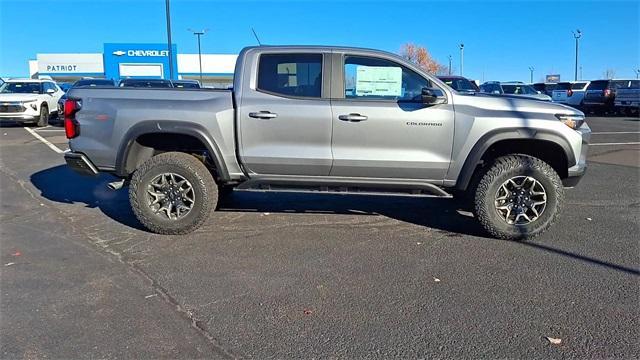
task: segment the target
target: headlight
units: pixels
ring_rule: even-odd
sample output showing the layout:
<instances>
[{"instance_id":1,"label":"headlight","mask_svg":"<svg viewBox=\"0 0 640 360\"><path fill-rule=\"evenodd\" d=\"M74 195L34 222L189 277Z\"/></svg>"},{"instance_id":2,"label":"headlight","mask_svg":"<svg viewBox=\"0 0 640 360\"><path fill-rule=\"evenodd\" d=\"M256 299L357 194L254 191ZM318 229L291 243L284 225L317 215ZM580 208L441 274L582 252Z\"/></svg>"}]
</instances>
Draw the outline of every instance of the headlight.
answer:
<instances>
[{"instance_id":1,"label":"headlight","mask_svg":"<svg viewBox=\"0 0 640 360\"><path fill-rule=\"evenodd\" d=\"M582 125L584 123L585 119L584 115L580 115L574 114L575 115L559 114L554 115L562 122L569 127L575 130L579 129Z\"/></svg>"},{"instance_id":2,"label":"headlight","mask_svg":"<svg viewBox=\"0 0 640 360\"><path fill-rule=\"evenodd\" d=\"M24 107L28 106L32 108L33 110L37 110L37 100L34 100L30 101L23 102Z\"/></svg>"}]
</instances>

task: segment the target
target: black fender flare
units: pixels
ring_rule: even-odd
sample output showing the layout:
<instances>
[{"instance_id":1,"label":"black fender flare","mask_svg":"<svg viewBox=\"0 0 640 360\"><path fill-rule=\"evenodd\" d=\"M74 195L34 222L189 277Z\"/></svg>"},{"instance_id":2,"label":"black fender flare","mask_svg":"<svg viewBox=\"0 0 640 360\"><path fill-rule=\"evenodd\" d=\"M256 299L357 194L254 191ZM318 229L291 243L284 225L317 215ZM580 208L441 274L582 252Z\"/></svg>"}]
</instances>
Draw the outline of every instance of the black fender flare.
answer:
<instances>
[{"instance_id":1,"label":"black fender flare","mask_svg":"<svg viewBox=\"0 0 640 360\"><path fill-rule=\"evenodd\" d=\"M229 173L219 148L213 139L209 136L207 131L202 125L195 123L181 121L157 120L148 120L136 124L128 130L121 141L116 158L116 165L115 172L117 176L126 177L130 175L126 169L126 163L132 147L136 139L142 135L151 134L172 134L189 135L201 141L206 147L216 167L216 170L221 180L226 181L230 180Z\"/></svg>"},{"instance_id":2,"label":"black fender flare","mask_svg":"<svg viewBox=\"0 0 640 360\"><path fill-rule=\"evenodd\" d=\"M505 140L538 140L551 142L557 144L562 148L569 168L577 163L575 155L572 148L569 143L564 137L557 133L552 131L542 129L522 128L505 128L491 131L482 136L475 144L469 153L460 172L455 186L457 190L465 191L470 183L477 166L488 149L497 142Z\"/></svg>"}]
</instances>

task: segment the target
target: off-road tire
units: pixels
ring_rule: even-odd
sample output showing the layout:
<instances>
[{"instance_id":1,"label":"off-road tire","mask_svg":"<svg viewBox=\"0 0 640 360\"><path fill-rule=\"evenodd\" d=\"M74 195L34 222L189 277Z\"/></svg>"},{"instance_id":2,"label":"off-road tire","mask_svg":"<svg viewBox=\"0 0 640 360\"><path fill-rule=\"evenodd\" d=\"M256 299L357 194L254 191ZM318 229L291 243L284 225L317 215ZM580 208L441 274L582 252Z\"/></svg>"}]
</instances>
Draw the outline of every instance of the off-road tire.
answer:
<instances>
[{"instance_id":1,"label":"off-road tire","mask_svg":"<svg viewBox=\"0 0 640 360\"><path fill-rule=\"evenodd\" d=\"M206 166L196 158L186 153L174 152L167 152L152 157L137 168L132 177L129 189L129 197L131 206L137 218L143 226L154 233L165 234L186 234L192 232L206 222L212 210L216 208L218 197L218 188ZM149 204L147 189L153 178L164 173L175 173L188 180L192 187L195 195L195 200L191 209L183 218L173 219L165 219L154 212Z\"/></svg>"},{"instance_id":2,"label":"off-road tire","mask_svg":"<svg viewBox=\"0 0 640 360\"><path fill-rule=\"evenodd\" d=\"M36 124L39 127L44 127L48 125L48 121L50 116L48 106L46 105L42 105L40 110L40 114Z\"/></svg>"},{"instance_id":3,"label":"off-road tire","mask_svg":"<svg viewBox=\"0 0 640 360\"><path fill-rule=\"evenodd\" d=\"M560 178L551 166L538 158L524 155L510 155L495 159L482 175L475 190L474 208L476 217L482 226L491 236L502 239L517 240L530 239L542 233L554 223L563 207L564 199L564 189ZM501 217L496 208L495 199L499 187L506 181L517 176L530 176L539 182L545 189L547 201L545 209L536 220L525 225L519 225L509 224Z\"/></svg>"}]
</instances>

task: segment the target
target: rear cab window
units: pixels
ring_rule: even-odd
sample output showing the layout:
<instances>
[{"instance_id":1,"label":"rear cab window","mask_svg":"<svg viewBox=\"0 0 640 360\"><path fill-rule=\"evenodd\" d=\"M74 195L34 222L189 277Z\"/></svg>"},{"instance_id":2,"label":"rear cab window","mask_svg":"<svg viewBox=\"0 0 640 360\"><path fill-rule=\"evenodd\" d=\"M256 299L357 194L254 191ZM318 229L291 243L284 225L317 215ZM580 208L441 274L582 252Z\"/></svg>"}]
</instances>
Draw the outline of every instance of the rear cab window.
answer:
<instances>
[{"instance_id":1,"label":"rear cab window","mask_svg":"<svg viewBox=\"0 0 640 360\"><path fill-rule=\"evenodd\" d=\"M579 82L577 83L572 83L571 86L571 90L584 90L587 84L586 82Z\"/></svg>"},{"instance_id":2,"label":"rear cab window","mask_svg":"<svg viewBox=\"0 0 640 360\"><path fill-rule=\"evenodd\" d=\"M588 87L587 90L603 90L607 88L609 83L609 81L605 80L595 80L597 81L592 81Z\"/></svg>"},{"instance_id":3,"label":"rear cab window","mask_svg":"<svg viewBox=\"0 0 640 360\"><path fill-rule=\"evenodd\" d=\"M556 88L554 89L557 90L568 90L572 88L572 84L568 82L564 82L562 83L558 83Z\"/></svg>"},{"instance_id":4,"label":"rear cab window","mask_svg":"<svg viewBox=\"0 0 640 360\"><path fill-rule=\"evenodd\" d=\"M292 97L320 98L322 93L322 68L323 54L305 53L298 54L285 53L281 54L261 54L259 60L257 90L277 95Z\"/></svg>"}]
</instances>

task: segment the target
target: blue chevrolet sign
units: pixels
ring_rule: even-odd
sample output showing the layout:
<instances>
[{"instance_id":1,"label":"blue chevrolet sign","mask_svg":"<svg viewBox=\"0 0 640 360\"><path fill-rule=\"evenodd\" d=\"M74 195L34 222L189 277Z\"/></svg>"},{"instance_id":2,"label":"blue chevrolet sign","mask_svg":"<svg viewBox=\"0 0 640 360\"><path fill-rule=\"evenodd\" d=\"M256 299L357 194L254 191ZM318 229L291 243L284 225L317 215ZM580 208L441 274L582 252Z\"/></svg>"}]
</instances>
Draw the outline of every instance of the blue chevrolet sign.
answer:
<instances>
[{"instance_id":1,"label":"blue chevrolet sign","mask_svg":"<svg viewBox=\"0 0 640 360\"><path fill-rule=\"evenodd\" d=\"M169 52L167 48L167 44L134 44L104 43L104 61L105 77L115 79L140 77L151 78L161 78L170 79L169 60ZM177 47L174 43L172 47L174 78L177 73Z\"/></svg>"}]
</instances>

